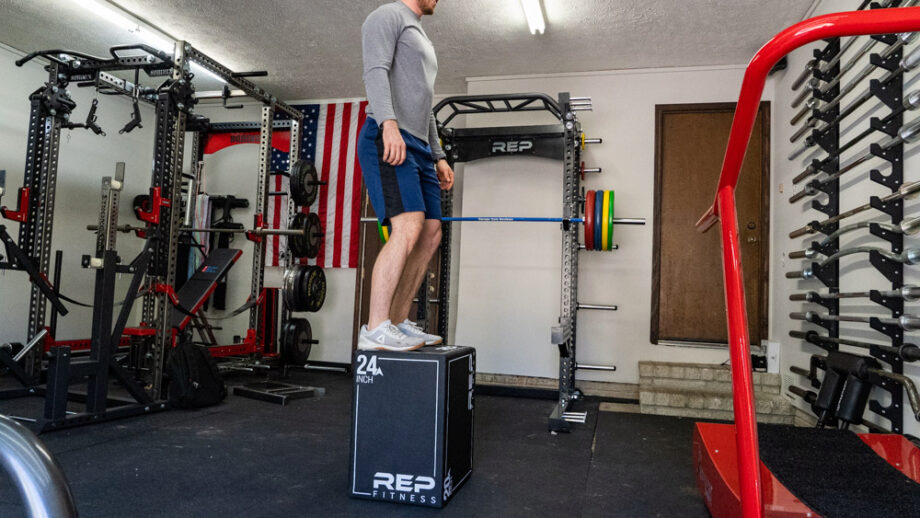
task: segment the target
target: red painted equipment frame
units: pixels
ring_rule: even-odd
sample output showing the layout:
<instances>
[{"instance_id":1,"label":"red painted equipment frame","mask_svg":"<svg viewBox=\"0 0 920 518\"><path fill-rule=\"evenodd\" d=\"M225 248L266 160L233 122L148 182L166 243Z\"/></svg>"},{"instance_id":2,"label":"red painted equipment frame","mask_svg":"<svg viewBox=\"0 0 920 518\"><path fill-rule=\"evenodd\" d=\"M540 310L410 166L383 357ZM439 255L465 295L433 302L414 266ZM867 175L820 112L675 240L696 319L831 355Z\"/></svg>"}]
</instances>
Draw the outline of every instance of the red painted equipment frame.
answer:
<instances>
[{"instance_id":1,"label":"red painted equipment frame","mask_svg":"<svg viewBox=\"0 0 920 518\"><path fill-rule=\"evenodd\" d=\"M831 14L813 18L794 25L781 32L760 49L748 66L742 84L713 205L696 224L698 231L704 232L721 219L722 256L730 354L732 369L733 399L742 513L744 517L763 517L763 502L749 350L749 343L734 192L754 123L768 73L781 58L797 48L818 40L835 37L920 31L920 7L909 7Z\"/></svg>"},{"instance_id":2,"label":"red painted equipment frame","mask_svg":"<svg viewBox=\"0 0 920 518\"><path fill-rule=\"evenodd\" d=\"M693 436L693 454L698 488L713 518L741 516L737 452L735 446L735 426L728 424L699 422L695 426ZM859 438L892 467L914 481L920 483L920 450L902 435L892 434L857 434ZM771 518L819 518L818 514L801 501L772 474L765 464L760 463L760 472L763 483L762 495L765 515Z\"/></svg>"}]
</instances>

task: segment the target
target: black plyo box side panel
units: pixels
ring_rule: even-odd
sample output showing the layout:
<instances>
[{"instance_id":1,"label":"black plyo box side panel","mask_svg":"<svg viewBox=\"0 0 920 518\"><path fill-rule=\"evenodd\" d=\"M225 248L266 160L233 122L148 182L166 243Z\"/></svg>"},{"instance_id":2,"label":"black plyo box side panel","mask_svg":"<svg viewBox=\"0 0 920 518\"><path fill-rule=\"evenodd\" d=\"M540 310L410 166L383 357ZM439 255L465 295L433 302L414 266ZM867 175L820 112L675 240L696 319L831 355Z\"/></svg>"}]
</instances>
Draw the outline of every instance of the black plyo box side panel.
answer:
<instances>
[{"instance_id":1,"label":"black plyo box side panel","mask_svg":"<svg viewBox=\"0 0 920 518\"><path fill-rule=\"evenodd\" d=\"M441 508L469 477L472 469L473 379L475 352L473 348L444 346L424 348L416 352L402 353L370 351L356 351L354 358L354 391L349 494L355 497Z\"/></svg>"},{"instance_id":2,"label":"black plyo box side panel","mask_svg":"<svg viewBox=\"0 0 920 518\"><path fill-rule=\"evenodd\" d=\"M444 496L448 499L468 478L472 471L473 463L473 425L475 358L474 353L453 358L447 362L447 411L445 445L445 453L446 469L444 481Z\"/></svg>"}]
</instances>

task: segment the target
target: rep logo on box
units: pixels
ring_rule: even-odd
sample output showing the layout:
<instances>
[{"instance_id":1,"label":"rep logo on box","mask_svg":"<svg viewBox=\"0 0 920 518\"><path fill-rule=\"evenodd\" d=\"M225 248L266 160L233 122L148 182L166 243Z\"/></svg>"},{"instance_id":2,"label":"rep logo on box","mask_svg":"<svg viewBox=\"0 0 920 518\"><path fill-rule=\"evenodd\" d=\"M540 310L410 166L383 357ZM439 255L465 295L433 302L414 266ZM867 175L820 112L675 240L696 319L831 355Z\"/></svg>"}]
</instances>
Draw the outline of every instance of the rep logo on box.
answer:
<instances>
[{"instance_id":1,"label":"rep logo on box","mask_svg":"<svg viewBox=\"0 0 920 518\"><path fill-rule=\"evenodd\" d=\"M403 474L394 474L382 472L377 472L374 476L372 497L381 499L436 504L438 499L434 496L416 494L424 491L429 491L435 488L435 481L432 477Z\"/></svg>"}]
</instances>

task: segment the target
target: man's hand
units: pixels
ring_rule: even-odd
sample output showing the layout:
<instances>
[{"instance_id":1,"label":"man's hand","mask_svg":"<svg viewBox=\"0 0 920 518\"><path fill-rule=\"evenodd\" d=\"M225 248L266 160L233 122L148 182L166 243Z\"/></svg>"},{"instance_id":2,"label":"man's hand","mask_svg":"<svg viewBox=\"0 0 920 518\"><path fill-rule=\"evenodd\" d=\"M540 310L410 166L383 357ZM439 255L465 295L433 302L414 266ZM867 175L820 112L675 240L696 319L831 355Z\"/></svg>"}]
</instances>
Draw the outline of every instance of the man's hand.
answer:
<instances>
[{"instance_id":1,"label":"man's hand","mask_svg":"<svg viewBox=\"0 0 920 518\"><path fill-rule=\"evenodd\" d=\"M406 145L400 133L398 125L396 120L389 119L383 122L382 129L382 138L384 146L383 157L383 161L393 166L401 165L405 161L406 155Z\"/></svg>"},{"instance_id":2,"label":"man's hand","mask_svg":"<svg viewBox=\"0 0 920 518\"><path fill-rule=\"evenodd\" d=\"M436 165L436 170L440 183L441 190L451 190L454 182L454 172L446 159L441 158Z\"/></svg>"}]
</instances>

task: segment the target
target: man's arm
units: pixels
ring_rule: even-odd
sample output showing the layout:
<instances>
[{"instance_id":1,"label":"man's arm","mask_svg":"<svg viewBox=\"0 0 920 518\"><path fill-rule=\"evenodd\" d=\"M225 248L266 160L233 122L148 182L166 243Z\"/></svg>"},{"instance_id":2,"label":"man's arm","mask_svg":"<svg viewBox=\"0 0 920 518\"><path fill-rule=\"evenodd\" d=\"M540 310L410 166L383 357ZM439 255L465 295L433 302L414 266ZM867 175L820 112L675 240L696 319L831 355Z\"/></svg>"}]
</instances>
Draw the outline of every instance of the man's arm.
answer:
<instances>
[{"instance_id":1,"label":"man's arm","mask_svg":"<svg viewBox=\"0 0 920 518\"><path fill-rule=\"evenodd\" d=\"M436 119L433 111L431 114L428 136L429 145L432 151L432 158L435 163L435 167L441 189L446 190L451 190L454 182L454 171L446 159L446 155L441 147L437 127Z\"/></svg>"},{"instance_id":2,"label":"man's arm","mask_svg":"<svg viewBox=\"0 0 920 518\"><path fill-rule=\"evenodd\" d=\"M396 120L389 79L389 73L393 61L399 34L399 17L394 13L384 10L376 10L367 18L362 27L362 37L364 72L363 76L369 103L375 120L382 125L385 120Z\"/></svg>"},{"instance_id":3,"label":"man's arm","mask_svg":"<svg viewBox=\"0 0 920 518\"><path fill-rule=\"evenodd\" d=\"M428 134L428 142L432 152L432 158L435 163L442 159L447 157L441 146L437 126L437 122L434 114L432 111L430 118L430 122Z\"/></svg>"},{"instance_id":4,"label":"man's arm","mask_svg":"<svg viewBox=\"0 0 920 518\"><path fill-rule=\"evenodd\" d=\"M384 146L382 160L394 166L400 165L404 162L406 154L404 141L400 133L393 105L389 77L389 72L392 65L400 29L400 19L395 13L385 10L376 10L369 16L362 27L362 38L364 69L364 78L368 99L373 116L382 129L382 138Z\"/></svg>"}]
</instances>

